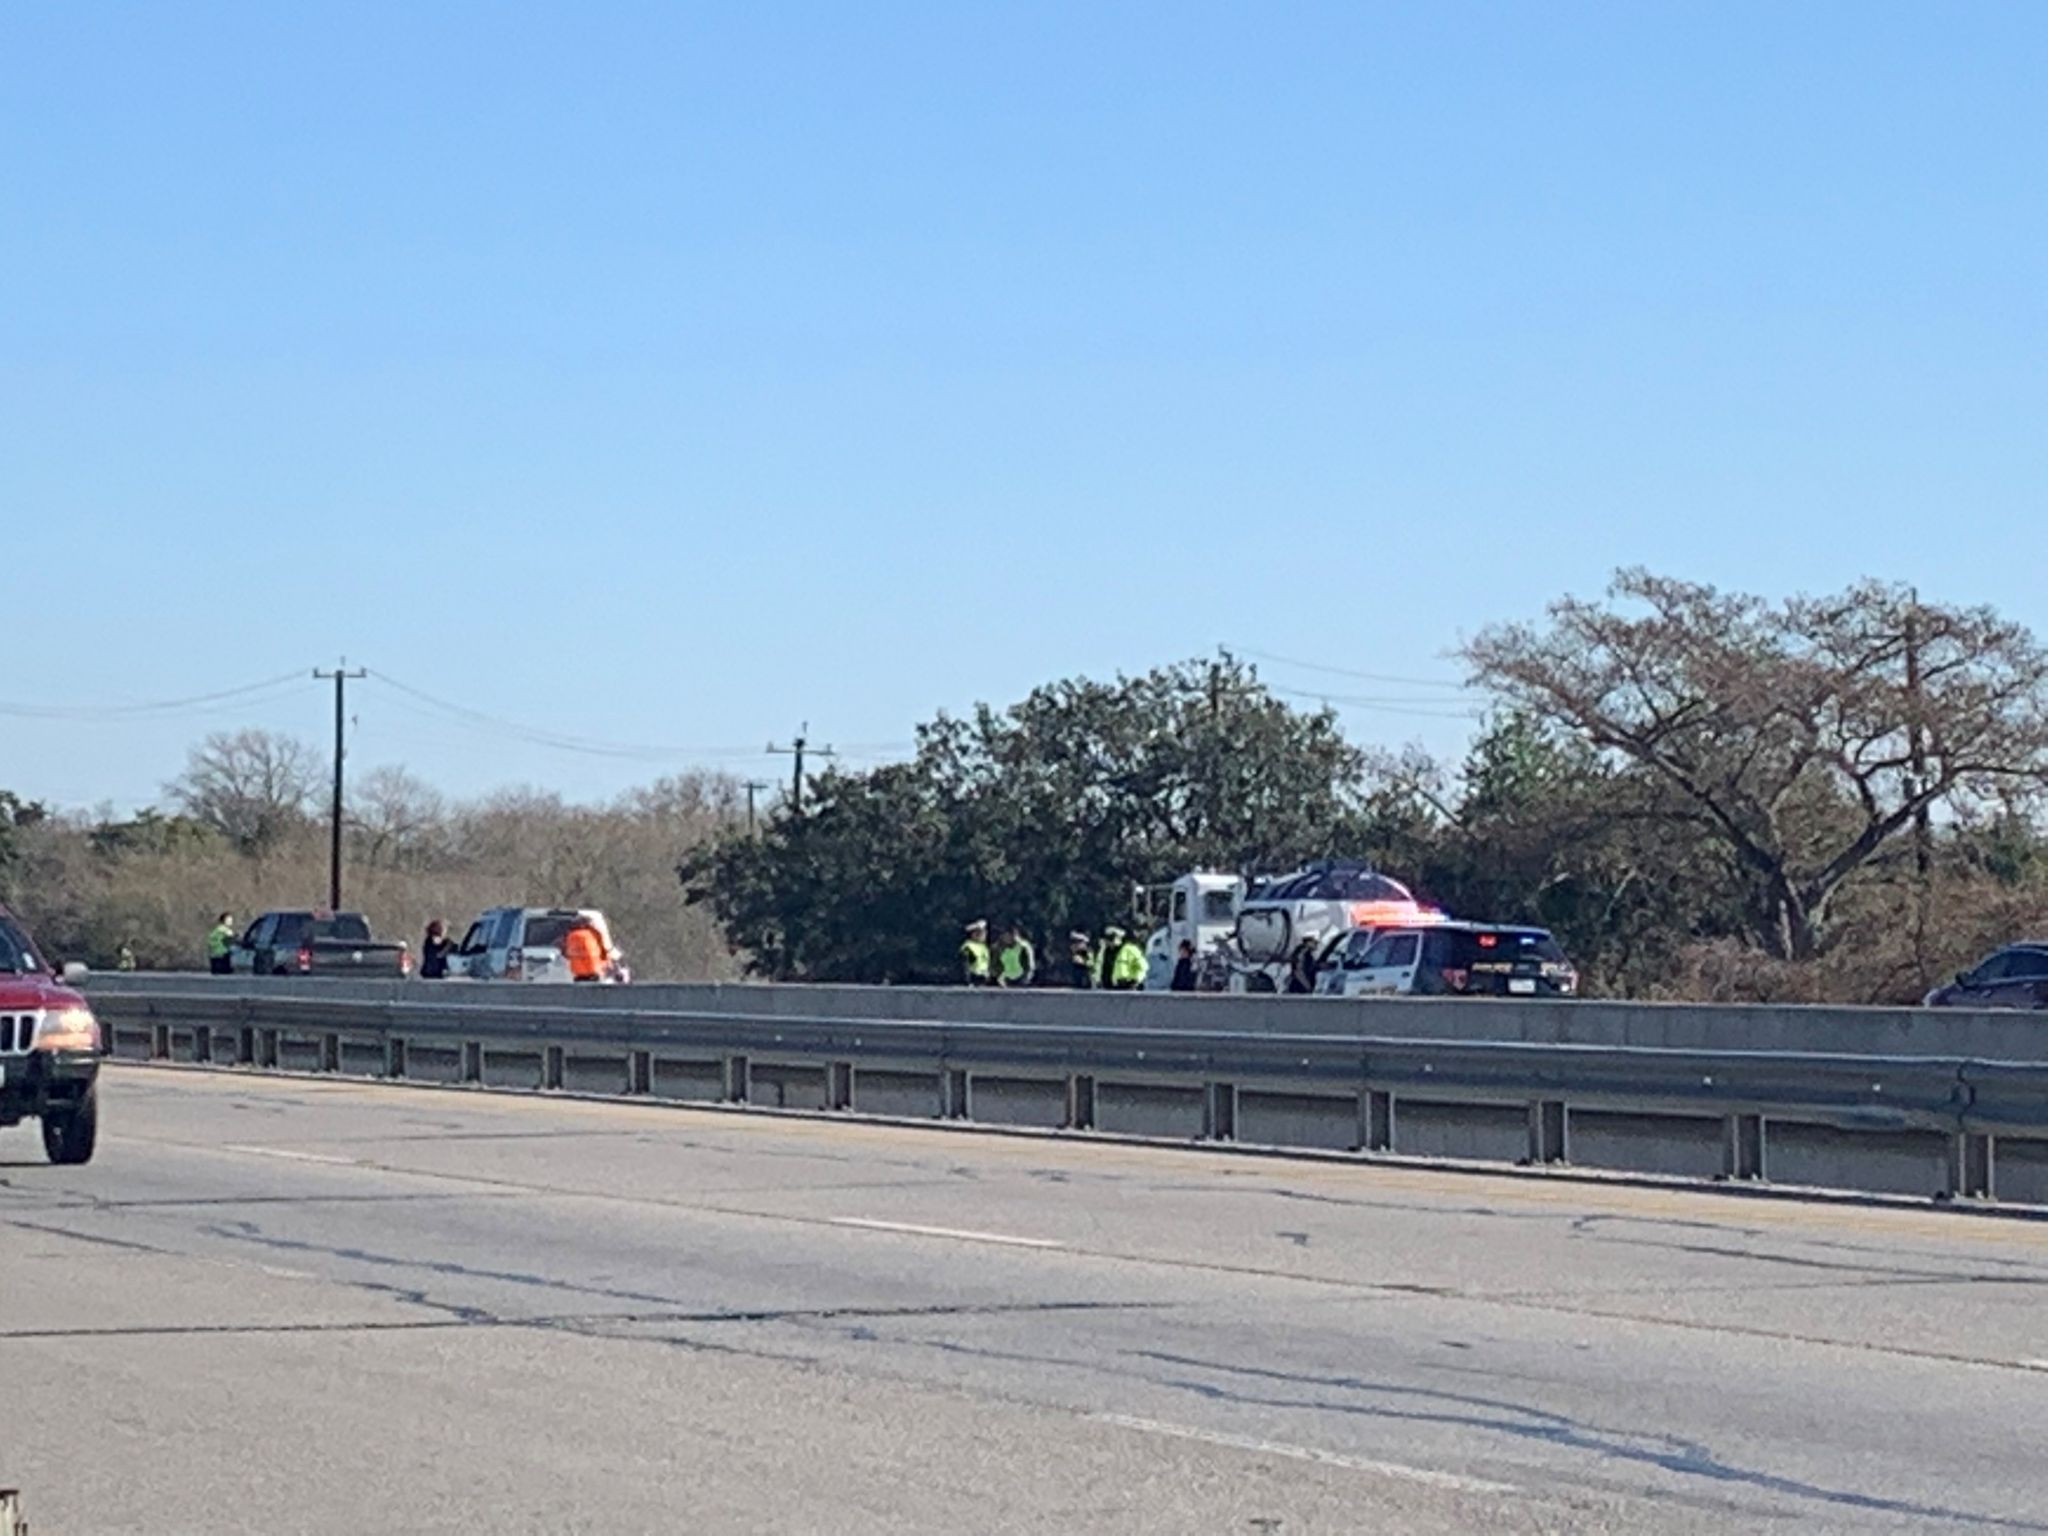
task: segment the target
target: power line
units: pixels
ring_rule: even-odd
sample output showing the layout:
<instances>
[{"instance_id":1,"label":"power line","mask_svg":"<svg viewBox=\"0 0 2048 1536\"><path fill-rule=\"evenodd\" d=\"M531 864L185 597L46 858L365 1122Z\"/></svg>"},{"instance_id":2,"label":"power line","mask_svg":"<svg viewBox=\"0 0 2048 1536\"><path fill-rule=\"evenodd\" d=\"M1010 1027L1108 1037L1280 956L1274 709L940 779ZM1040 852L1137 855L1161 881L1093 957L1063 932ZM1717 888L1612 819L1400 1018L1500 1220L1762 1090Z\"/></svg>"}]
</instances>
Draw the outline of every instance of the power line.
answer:
<instances>
[{"instance_id":1,"label":"power line","mask_svg":"<svg viewBox=\"0 0 2048 1536\"><path fill-rule=\"evenodd\" d=\"M309 683L305 671L296 671L232 688L182 698L118 705L42 705L0 701L0 715L20 718L98 722L173 716L184 711L204 712L208 707L231 701L247 701L250 696L291 685L287 692L301 689Z\"/></svg>"},{"instance_id":2,"label":"power line","mask_svg":"<svg viewBox=\"0 0 2048 1536\"><path fill-rule=\"evenodd\" d=\"M726 757L758 758L768 754L759 749L735 747L693 747L617 742L563 732L502 717L443 699L380 671L370 671L369 677L461 724L534 745L591 756L648 761Z\"/></svg>"},{"instance_id":3,"label":"power line","mask_svg":"<svg viewBox=\"0 0 2048 1536\"><path fill-rule=\"evenodd\" d=\"M1225 647L1230 653L1278 665L1378 683L1451 692L1469 692L1469 684L1439 679L1424 679L1359 670L1340 666L1288 657L1253 648Z\"/></svg>"},{"instance_id":4,"label":"power line","mask_svg":"<svg viewBox=\"0 0 2048 1536\"><path fill-rule=\"evenodd\" d=\"M1474 708L1432 707L1421 701L1377 698L1289 688L1267 684L1268 691L1286 697L1296 698L1361 710L1423 718L1477 720L1484 718L1484 711Z\"/></svg>"}]
</instances>

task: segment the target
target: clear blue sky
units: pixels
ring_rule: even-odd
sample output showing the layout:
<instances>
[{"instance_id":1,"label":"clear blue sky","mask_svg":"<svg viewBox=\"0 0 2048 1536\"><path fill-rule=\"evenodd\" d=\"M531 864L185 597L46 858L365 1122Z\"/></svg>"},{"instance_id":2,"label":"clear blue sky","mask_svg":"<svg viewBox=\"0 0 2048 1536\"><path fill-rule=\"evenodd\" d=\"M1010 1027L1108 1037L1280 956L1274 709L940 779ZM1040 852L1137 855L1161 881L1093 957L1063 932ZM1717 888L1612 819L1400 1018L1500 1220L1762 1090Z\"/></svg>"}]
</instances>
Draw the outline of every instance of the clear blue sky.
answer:
<instances>
[{"instance_id":1,"label":"clear blue sky","mask_svg":"<svg viewBox=\"0 0 2048 1536\"><path fill-rule=\"evenodd\" d=\"M1238 645L1386 673L1453 680L1459 639L1631 563L1774 594L1882 574L2048 626L2042 547L2048 466L2048 7L2037 4L1202 4L91 4L0 7L0 510L14 599L0 702L100 705L187 697L349 657L438 695L561 733L693 749L753 748L809 719L817 737L884 748L936 710ZM202 730L250 722L323 736L327 703L306 689L146 721L0 719L0 785L71 804L147 802ZM403 762L455 792L516 780L602 795L663 767L497 740L374 685L360 692L354 763ZM1360 738L1457 746L1456 696L1271 667L1272 681L1410 702L1345 713Z\"/></svg>"}]
</instances>

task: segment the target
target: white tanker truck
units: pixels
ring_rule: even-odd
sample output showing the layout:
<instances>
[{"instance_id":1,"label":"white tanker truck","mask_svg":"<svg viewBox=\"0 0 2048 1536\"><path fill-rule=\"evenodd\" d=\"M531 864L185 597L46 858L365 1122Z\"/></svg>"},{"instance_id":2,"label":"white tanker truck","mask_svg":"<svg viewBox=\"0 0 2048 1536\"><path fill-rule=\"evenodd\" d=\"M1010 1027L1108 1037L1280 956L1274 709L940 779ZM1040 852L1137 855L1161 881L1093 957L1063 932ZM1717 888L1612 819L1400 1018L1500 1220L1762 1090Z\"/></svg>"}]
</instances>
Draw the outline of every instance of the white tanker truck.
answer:
<instances>
[{"instance_id":1,"label":"white tanker truck","mask_svg":"<svg viewBox=\"0 0 2048 1536\"><path fill-rule=\"evenodd\" d=\"M1337 940L1356 928L1426 920L1441 915L1415 898L1409 888L1359 860L1326 860L1282 876L1248 878L1215 872L1191 872L1165 888L1165 922L1149 936L1146 990L1167 990L1182 942L1194 945L1199 990L1268 993L1286 990L1294 955L1306 943L1320 962Z\"/></svg>"}]
</instances>

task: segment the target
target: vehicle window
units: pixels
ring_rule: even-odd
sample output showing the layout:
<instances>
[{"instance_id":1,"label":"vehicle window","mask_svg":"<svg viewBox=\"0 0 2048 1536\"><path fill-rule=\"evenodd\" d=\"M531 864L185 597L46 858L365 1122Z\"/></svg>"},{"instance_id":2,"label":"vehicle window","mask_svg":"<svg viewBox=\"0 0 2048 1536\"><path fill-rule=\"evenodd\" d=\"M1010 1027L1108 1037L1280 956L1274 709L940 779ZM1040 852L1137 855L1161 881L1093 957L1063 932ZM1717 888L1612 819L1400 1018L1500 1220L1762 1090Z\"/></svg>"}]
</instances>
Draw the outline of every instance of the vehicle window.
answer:
<instances>
[{"instance_id":1,"label":"vehicle window","mask_svg":"<svg viewBox=\"0 0 2048 1536\"><path fill-rule=\"evenodd\" d=\"M2002 981L2012 973L2012 952L2002 950L1995 953L1985 959L1970 976L1971 983L1982 985Z\"/></svg>"},{"instance_id":2,"label":"vehicle window","mask_svg":"<svg viewBox=\"0 0 2048 1536\"><path fill-rule=\"evenodd\" d=\"M1566 958L1561 948L1546 931L1535 929L1508 929L1504 930L1448 930L1442 936L1445 942L1440 964L1456 968L1469 968L1476 965L1511 965L1517 961L1564 962Z\"/></svg>"},{"instance_id":3,"label":"vehicle window","mask_svg":"<svg viewBox=\"0 0 2048 1536\"><path fill-rule=\"evenodd\" d=\"M522 913L516 909L508 909L498 916L490 942L492 949L509 949L517 940Z\"/></svg>"},{"instance_id":4,"label":"vehicle window","mask_svg":"<svg viewBox=\"0 0 2048 1536\"><path fill-rule=\"evenodd\" d=\"M2008 979L2029 980L2048 978L2048 950L2024 948L2008 951L2009 961Z\"/></svg>"},{"instance_id":5,"label":"vehicle window","mask_svg":"<svg viewBox=\"0 0 2048 1536\"><path fill-rule=\"evenodd\" d=\"M463 955L473 955L484 952L488 946L488 932L484 922L479 920L472 923L462 939L457 952Z\"/></svg>"},{"instance_id":6,"label":"vehicle window","mask_svg":"<svg viewBox=\"0 0 2048 1536\"><path fill-rule=\"evenodd\" d=\"M25 930L6 916L0 916L0 973L15 974L46 971L48 969Z\"/></svg>"},{"instance_id":7,"label":"vehicle window","mask_svg":"<svg viewBox=\"0 0 2048 1536\"><path fill-rule=\"evenodd\" d=\"M1375 932L1369 929L1357 929L1350 936L1345 950L1343 962L1347 968L1362 968L1375 940Z\"/></svg>"},{"instance_id":8,"label":"vehicle window","mask_svg":"<svg viewBox=\"0 0 2048 1536\"><path fill-rule=\"evenodd\" d=\"M305 913L281 913L274 916L274 930L266 942L273 948L292 948L302 943L310 920Z\"/></svg>"},{"instance_id":9,"label":"vehicle window","mask_svg":"<svg viewBox=\"0 0 2048 1536\"><path fill-rule=\"evenodd\" d=\"M252 922L238 941L243 947L254 948L261 946L263 935L272 921L266 916Z\"/></svg>"},{"instance_id":10,"label":"vehicle window","mask_svg":"<svg viewBox=\"0 0 2048 1536\"><path fill-rule=\"evenodd\" d=\"M312 938L334 940L345 942L368 942L371 936L367 921L358 913L338 913L326 918L313 920L308 926L308 936Z\"/></svg>"},{"instance_id":11,"label":"vehicle window","mask_svg":"<svg viewBox=\"0 0 2048 1536\"><path fill-rule=\"evenodd\" d=\"M575 914L536 914L528 920L523 943L529 947L550 947L559 949L571 926L578 922Z\"/></svg>"},{"instance_id":12,"label":"vehicle window","mask_svg":"<svg viewBox=\"0 0 2048 1536\"><path fill-rule=\"evenodd\" d=\"M1378 963L1389 968L1404 968L1415 964L1420 946L1420 935L1411 932L1389 935L1386 956Z\"/></svg>"},{"instance_id":13,"label":"vehicle window","mask_svg":"<svg viewBox=\"0 0 2048 1536\"><path fill-rule=\"evenodd\" d=\"M1177 924L1185 921L1187 914L1187 894L1185 890L1175 890L1172 895L1171 916L1170 921Z\"/></svg>"},{"instance_id":14,"label":"vehicle window","mask_svg":"<svg viewBox=\"0 0 2048 1536\"><path fill-rule=\"evenodd\" d=\"M1400 935L1388 933L1381 933L1370 940L1358 963L1359 968L1370 969L1390 965L1394 942L1399 937L1413 937L1413 935Z\"/></svg>"},{"instance_id":15,"label":"vehicle window","mask_svg":"<svg viewBox=\"0 0 2048 1536\"><path fill-rule=\"evenodd\" d=\"M1228 891L1208 891L1203 896L1203 921L1208 922L1227 922L1234 916L1235 902L1232 893Z\"/></svg>"}]
</instances>

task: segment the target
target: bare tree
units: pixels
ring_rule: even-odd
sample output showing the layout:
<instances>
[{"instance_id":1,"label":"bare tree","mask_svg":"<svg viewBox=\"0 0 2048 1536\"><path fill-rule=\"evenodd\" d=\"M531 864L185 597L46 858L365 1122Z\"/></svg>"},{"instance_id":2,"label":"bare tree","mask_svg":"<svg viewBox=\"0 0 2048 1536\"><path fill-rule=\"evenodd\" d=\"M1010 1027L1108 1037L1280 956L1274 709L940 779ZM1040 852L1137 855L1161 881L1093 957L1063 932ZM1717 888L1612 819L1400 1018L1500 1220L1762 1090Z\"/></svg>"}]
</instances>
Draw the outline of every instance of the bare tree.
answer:
<instances>
[{"instance_id":1,"label":"bare tree","mask_svg":"<svg viewBox=\"0 0 2048 1536\"><path fill-rule=\"evenodd\" d=\"M1938 806L1957 813L2039 790L2048 776L2048 661L2028 630L1989 611L1925 605L1904 588L1866 581L1837 596L1777 603L1629 570L1616 575L1606 604L1568 598L1551 605L1548 626L1511 625L1487 629L1464 651L1475 681L1531 715L1568 726L1595 747L1647 768L1668 797L1664 814L1702 830L1727 847L1745 877L1753 936L1769 953L1789 960L1812 957L1825 943L1830 904L1843 883Z\"/></svg>"},{"instance_id":2,"label":"bare tree","mask_svg":"<svg viewBox=\"0 0 2048 1536\"><path fill-rule=\"evenodd\" d=\"M415 864L437 852L446 837L447 812L445 799L438 791L402 767L386 764L357 777L348 789L347 824L357 859L366 865L399 867Z\"/></svg>"},{"instance_id":3,"label":"bare tree","mask_svg":"<svg viewBox=\"0 0 2048 1536\"><path fill-rule=\"evenodd\" d=\"M189 752L185 771L165 789L180 811L213 828L246 852L263 852L304 821L324 768L321 757L302 741L277 733L253 729L211 734Z\"/></svg>"}]
</instances>

